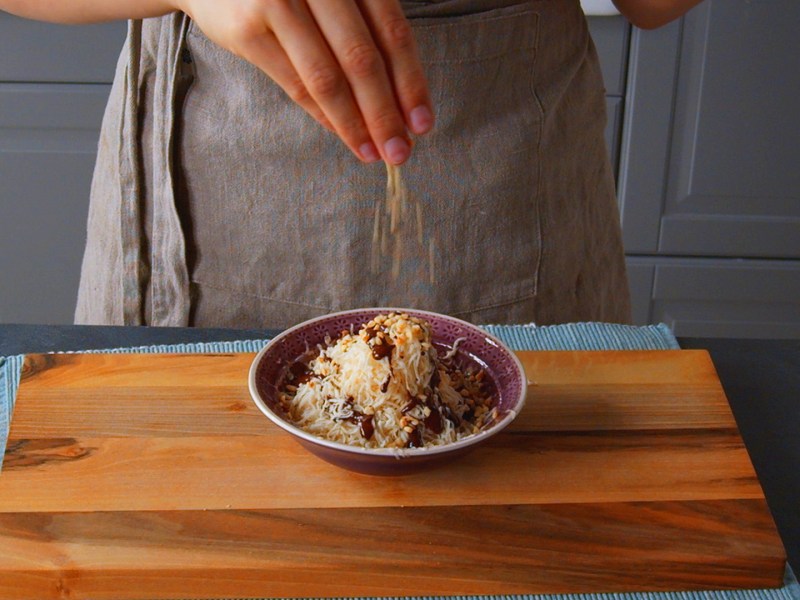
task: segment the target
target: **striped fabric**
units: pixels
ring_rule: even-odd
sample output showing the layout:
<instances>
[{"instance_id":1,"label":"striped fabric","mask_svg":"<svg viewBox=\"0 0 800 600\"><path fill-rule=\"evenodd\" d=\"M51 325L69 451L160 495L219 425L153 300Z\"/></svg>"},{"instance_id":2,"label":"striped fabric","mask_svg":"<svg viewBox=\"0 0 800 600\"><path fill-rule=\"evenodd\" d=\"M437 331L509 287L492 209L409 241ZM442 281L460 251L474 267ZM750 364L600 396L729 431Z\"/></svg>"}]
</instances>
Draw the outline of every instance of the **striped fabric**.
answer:
<instances>
[{"instance_id":1,"label":"striped fabric","mask_svg":"<svg viewBox=\"0 0 800 600\"><path fill-rule=\"evenodd\" d=\"M501 340L514 350L627 350L646 349L659 350L680 349L677 340L665 324L642 326L633 326L604 323L569 323L571 324L545 326L525 325L487 325L483 328Z\"/></svg>"}]
</instances>

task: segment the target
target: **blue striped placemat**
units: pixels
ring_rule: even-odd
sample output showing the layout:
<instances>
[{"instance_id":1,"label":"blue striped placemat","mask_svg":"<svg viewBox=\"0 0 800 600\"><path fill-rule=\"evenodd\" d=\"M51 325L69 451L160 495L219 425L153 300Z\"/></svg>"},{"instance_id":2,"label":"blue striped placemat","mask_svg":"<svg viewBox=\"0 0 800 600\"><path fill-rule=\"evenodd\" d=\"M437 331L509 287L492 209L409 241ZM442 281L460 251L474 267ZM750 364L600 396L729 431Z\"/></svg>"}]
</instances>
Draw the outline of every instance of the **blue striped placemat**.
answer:
<instances>
[{"instance_id":1,"label":"blue striped placemat","mask_svg":"<svg viewBox=\"0 0 800 600\"><path fill-rule=\"evenodd\" d=\"M680 349L677 341L669 328L664 324L641 326L632 326L602 323L574 323L554 326L519 325L484 325L485 329L515 350L658 350ZM787 563L784 587L776 589L641 593L598 594L473 596L440 597L436 596L417 597L413 600L755 600L764 598L770 600L800 600L800 586ZM258 352L268 339L143 346L86 351L94 353L212 353ZM0 357L0 448L5 449L9 425L24 355ZM385 600L400 600L398 597Z\"/></svg>"}]
</instances>

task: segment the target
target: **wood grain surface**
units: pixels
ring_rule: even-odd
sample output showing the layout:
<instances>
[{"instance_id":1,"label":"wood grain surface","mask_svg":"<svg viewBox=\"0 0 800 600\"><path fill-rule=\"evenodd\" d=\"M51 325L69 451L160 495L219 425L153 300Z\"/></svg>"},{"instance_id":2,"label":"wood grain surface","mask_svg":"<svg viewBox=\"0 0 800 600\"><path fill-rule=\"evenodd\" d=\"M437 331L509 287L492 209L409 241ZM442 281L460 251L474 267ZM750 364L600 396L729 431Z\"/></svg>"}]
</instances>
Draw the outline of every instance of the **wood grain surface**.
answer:
<instances>
[{"instance_id":1,"label":"wood grain surface","mask_svg":"<svg viewBox=\"0 0 800 600\"><path fill-rule=\"evenodd\" d=\"M26 360L0 480L0 598L167 598L442 595L756 588L781 586L785 557L761 490L710 358L704 351L621 351L617 352L520 352L530 382L526 407L508 430L449 466L405 477L379 478L344 471L313 457L259 413L248 396L247 373L254 354L194 355L31 355Z\"/></svg>"}]
</instances>

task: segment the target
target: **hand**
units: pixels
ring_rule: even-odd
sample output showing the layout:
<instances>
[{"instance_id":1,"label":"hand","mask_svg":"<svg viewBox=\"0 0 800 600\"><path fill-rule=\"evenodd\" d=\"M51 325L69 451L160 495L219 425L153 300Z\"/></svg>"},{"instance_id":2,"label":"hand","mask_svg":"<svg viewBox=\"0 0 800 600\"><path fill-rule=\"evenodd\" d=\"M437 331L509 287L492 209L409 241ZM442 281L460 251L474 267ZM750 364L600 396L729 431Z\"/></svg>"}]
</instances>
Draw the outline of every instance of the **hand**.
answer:
<instances>
[{"instance_id":1,"label":"hand","mask_svg":"<svg viewBox=\"0 0 800 600\"><path fill-rule=\"evenodd\" d=\"M276 82L288 95L326 128L336 133L363 162L373 162L382 158L390 164L401 164L410 156L411 148L408 130L416 134L427 133L433 127L433 115L427 85L411 30L396 0L208 0L175 0L211 40L257 66Z\"/></svg>"},{"instance_id":2,"label":"hand","mask_svg":"<svg viewBox=\"0 0 800 600\"><path fill-rule=\"evenodd\" d=\"M654 29L662 26L673 20L679 18L702 0L613 0L618 10L636 26L645 29Z\"/></svg>"}]
</instances>

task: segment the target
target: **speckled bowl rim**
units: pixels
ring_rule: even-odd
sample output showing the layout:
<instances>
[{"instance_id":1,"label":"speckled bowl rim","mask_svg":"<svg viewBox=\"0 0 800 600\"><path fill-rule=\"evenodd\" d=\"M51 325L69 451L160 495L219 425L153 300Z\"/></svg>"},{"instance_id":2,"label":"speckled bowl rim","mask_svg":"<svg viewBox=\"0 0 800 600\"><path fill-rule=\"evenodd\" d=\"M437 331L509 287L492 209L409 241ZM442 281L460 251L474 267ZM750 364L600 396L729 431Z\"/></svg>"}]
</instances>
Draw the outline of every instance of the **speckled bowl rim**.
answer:
<instances>
[{"instance_id":1,"label":"speckled bowl rim","mask_svg":"<svg viewBox=\"0 0 800 600\"><path fill-rule=\"evenodd\" d=\"M410 308L386 307L366 307L330 313L304 321L282 332L273 338L257 353L250 366L248 380L248 385L251 397L262 413L281 429L310 443L336 450L353 454L374 457L408 458L444 454L473 446L495 435L507 427L520 413L526 402L528 380L522 363L513 351L499 339L471 323L445 314ZM256 384L256 374L260 363L265 354L282 340L290 337L298 330L306 328L315 323L339 317L373 311L377 314L392 312L401 313L408 313L448 320L478 333L506 352L514 365L520 386L520 394L504 417L485 430L458 441L441 446L399 449L395 448L364 448L327 440L314 435L288 422L271 410L261 396Z\"/></svg>"}]
</instances>

